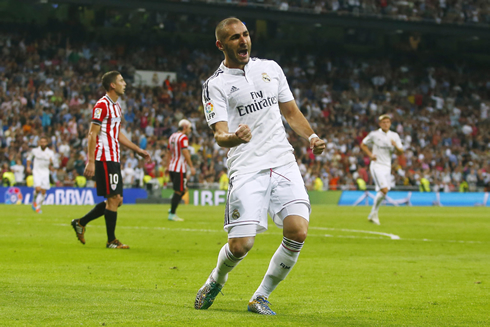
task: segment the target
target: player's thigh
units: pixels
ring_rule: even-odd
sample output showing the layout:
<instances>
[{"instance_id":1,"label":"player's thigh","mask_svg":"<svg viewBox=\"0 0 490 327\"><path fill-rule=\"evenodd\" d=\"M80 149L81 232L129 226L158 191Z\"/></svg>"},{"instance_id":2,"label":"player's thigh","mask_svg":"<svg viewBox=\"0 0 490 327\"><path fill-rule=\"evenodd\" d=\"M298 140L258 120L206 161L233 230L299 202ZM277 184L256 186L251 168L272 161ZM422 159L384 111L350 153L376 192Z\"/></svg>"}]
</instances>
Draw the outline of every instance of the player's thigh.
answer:
<instances>
[{"instance_id":1,"label":"player's thigh","mask_svg":"<svg viewBox=\"0 0 490 327\"><path fill-rule=\"evenodd\" d=\"M181 172L169 172L170 176L173 186L173 190L177 192L184 193L185 193L186 189L187 180L186 178L186 174L185 174Z\"/></svg>"},{"instance_id":2,"label":"player's thigh","mask_svg":"<svg viewBox=\"0 0 490 327\"><path fill-rule=\"evenodd\" d=\"M123 182L121 174L120 164L117 162L95 161L95 176L97 187L97 196L103 196L107 198L114 195L120 195L122 198L123 190Z\"/></svg>"},{"instance_id":3,"label":"player's thigh","mask_svg":"<svg viewBox=\"0 0 490 327\"><path fill-rule=\"evenodd\" d=\"M373 166L370 167L370 171L374 181L376 187L376 191L380 191L380 190L385 188L390 189L391 175L391 171L390 167L386 167L378 165L376 166L371 165Z\"/></svg>"},{"instance_id":4,"label":"player's thigh","mask_svg":"<svg viewBox=\"0 0 490 327\"><path fill-rule=\"evenodd\" d=\"M267 229L267 210L270 198L270 177L268 171L262 171L260 172L233 176L230 180L225 213L225 230L230 231L230 228L240 225L255 225L257 233ZM249 237L254 235L245 235Z\"/></svg>"},{"instance_id":5,"label":"player's thigh","mask_svg":"<svg viewBox=\"0 0 490 327\"><path fill-rule=\"evenodd\" d=\"M269 213L277 227L283 227L283 220L289 215L300 215L309 222L310 204L309 199L302 176L296 163L295 162L284 166L273 169L273 187L269 209ZM290 212L284 209L290 207Z\"/></svg>"},{"instance_id":6,"label":"player's thigh","mask_svg":"<svg viewBox=\"0 0 490 327\"><path fill-rule=\"evenodd\" d=\"M49 190L50 188L50 184L49 171L48 173L44 172L33 172L34 187L37 188L39 188L43 190Z\"/></svg>"}]
</instances>

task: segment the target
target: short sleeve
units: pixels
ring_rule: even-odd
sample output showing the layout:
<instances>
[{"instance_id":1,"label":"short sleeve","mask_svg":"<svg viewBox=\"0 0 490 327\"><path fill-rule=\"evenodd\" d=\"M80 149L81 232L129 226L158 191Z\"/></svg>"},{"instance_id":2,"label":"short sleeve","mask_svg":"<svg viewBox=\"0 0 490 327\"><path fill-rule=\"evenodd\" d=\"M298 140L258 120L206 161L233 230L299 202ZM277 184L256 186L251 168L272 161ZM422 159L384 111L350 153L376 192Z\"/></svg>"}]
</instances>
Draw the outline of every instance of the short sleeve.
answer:
<instances>
[{"instance_id":1,"label":"short sleeve","mask_svg":"<svg viewBox=\"0 0 490 327\"><path fill-rule=\"evenodd\" d=\"M294 97L291 91L285 75L281 67L275 62L274 62L277 72L279 81L278 92L278 100L281 104L282 103L288 102L294 100Z\"/></svg>"},{"instance_id":2,"label":"short sleeve","mask_svg":"<svg viewBox=\"0 0 490 327\"><path fill-rule=\"evenodd\" d=\"M218 80L207 80L203 85L203 90L202 99L204 108L204 112L206 120L209 126L210 126L220 121L228 121L227 104L225 95L222 89L218 85Z\"/></svg>"},{"instance_id":3,"label":"short sleeve","mask_svg":"<svg viewBox=\"0 0 490 327\"><path fill-rule=\"evenodd\" d=\"M188 142L189 144L188 138L189 137L185 136L180 140L180 144L179 144L182 149L184 149L188 148Z\"/></svg>"},{"instance_id":4,"label":"short sleeve","mask_svg":"<svg viewBox=\"0 0 490 327\"><path fill-rule=\"evenodd\" d=\"M403 149L403 146L399 135L397 133L396 135L396 139L395 141L398 148Z\"/></svg>"},{"instance_id":5,"label":"short sleeve","mask_svg":"<svg viewBox=\"0 0 490 327\"><path fill-rule=\"evenodd\" d=\"M362 141L362 143L367 145L369 146L374 144L373 140L373 136L372 132L368 134Z\"/></svg>"},{"instance_id":6,"label":"short sleeve","mask_svg":"<svg viewBox=\"0 0 490 327\"><path fill-rule=\"evenodd\" d=\"M102 124L103 119L107 116L107 105L104 101L100 101L94 106L92 114L92 123L99 125L103 125Z\"/></svg>"},{"instance_id":7,"label":"short sleeve","mask_svg":"<svg viewBox=\"0 0 490 327\"><path fill-rule=\"evenodd\" d=\"M32 162L34 157L34 153L35 149L34 149L30 151L27 157L27 160Z\"/></svg>"}]
</instances>

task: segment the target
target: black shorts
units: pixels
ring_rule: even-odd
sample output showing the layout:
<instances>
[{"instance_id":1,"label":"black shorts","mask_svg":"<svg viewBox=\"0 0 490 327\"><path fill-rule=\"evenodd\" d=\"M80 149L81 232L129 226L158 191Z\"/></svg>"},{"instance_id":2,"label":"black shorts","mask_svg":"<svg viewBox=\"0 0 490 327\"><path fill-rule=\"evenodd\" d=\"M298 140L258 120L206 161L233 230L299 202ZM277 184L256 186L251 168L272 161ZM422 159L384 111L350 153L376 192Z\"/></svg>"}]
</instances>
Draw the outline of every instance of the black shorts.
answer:
<instances>
[{"instance_id":1,"label":"black shorts","mask_svg":"<svg viewBox=\"0 0 490 327\"><path fill-rule=\"evenodd\" d=\"M186 174L184 173L179 172L175 172L169 171L170 179L172 181L173 185L173 190L176 191L183 192L186 190L187 184Z\"/></svg>"},{"instance_id":2,"label":"black shorts","mask_svg":"<svg viewBox=\"0 0 490 327\"><path fill-rule=\"evenodd\" d=\"M97 195L100 196L109 197L118 194L122 196L123 192L123 186L121 172L120 163L116 162L106 161L95 161L95 179L97 187Z\"/></svg>"}]
</instances>

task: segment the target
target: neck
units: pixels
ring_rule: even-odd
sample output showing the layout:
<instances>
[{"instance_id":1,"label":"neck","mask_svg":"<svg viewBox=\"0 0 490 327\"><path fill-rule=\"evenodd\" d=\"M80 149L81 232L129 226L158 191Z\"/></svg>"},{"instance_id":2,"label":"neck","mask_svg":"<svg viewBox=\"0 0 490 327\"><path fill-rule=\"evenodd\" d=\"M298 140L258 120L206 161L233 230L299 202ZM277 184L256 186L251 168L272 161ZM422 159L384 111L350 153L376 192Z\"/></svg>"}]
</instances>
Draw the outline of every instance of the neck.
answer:
<instances>
[{"instance_id":1,"label":"neck","mask_svg":"<svg viewBox=\"0 0 490 327\"><path fill-rule=\"evenodd\" d=\"M247 64L232 63L227 59L229 58L225 58L224 62L224 66L231 69L239 69L244 70L244 66Z\"/></svg>"},{"instance_id":2,"label":"neck","mask_svg":"<svg viewBox=\"0 0 490 327\"><path fill-rule=\"evenodd\" d=\"M117 102L117 101L119 97L114 90L112 90L106 93L110 98L113 102Z\"/></svg>"}]
</instances>

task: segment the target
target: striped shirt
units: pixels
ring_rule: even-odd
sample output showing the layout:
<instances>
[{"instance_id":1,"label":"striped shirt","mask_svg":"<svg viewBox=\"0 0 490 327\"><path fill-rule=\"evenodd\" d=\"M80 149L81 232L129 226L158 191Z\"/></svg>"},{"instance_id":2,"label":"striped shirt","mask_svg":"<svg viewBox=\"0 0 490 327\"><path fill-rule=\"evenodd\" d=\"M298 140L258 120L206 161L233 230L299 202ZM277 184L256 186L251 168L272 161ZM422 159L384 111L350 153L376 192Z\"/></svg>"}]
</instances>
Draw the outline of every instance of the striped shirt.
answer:
<instances>
[{"instance_id":1,"label":"striped shirt","mask_svg":"<svg viewBox=\"0 0 490 327\"><path fill-rule=\"evenodd\" d=\"M169 171L185 173L186 171L186 163L185 158L182 152L183 149L187 149L188 145L188 138L186 134L180 132L176 132L171 135L169 139L168 146L169 151L170 149L171 156L171 160L169 166Z\"/></svg>"},{"instance_id":2,"label":"striped shirt","mask_svg":"<svg viewBox=\"0 0 490 327\"><path fill-rule=\"evenodd\" d=\"M120 156L119 137L122 113L120 105L112 101L108 95L104 95L96 104L93 109L92 119L92 123L102 126L97 139L97 143L95 151L95 160L100 161L120 162Z\"/></svg>"}]
</instances>

